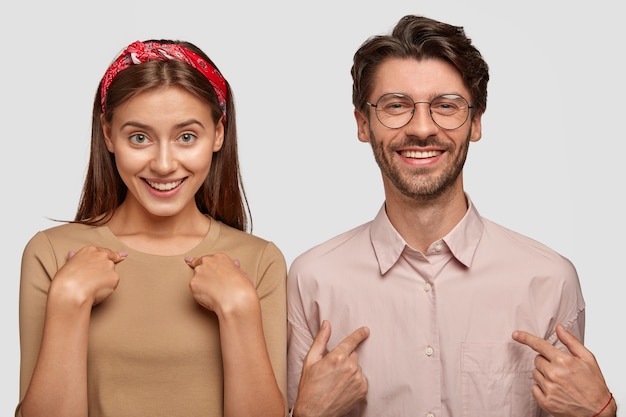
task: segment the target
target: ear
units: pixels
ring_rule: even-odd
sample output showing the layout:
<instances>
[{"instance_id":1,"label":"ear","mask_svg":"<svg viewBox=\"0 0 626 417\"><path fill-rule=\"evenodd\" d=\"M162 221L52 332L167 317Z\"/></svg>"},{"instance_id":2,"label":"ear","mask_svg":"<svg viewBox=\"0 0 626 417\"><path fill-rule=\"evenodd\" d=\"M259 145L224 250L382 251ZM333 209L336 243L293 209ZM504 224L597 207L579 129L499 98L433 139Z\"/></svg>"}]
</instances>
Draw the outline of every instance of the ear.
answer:
<instances>
[{"instance_id":1,"label":"ear","mask_svg":"<svg viewBox=\"0 0 626 417\"><path fill-rule=\"evenodd\" d=\"M105 144L109 152L114 153L114 148L113 143L111 139L111 128L110 124L106 123L106 122L102 113L100 116L100 121L104 136L105 142Z\"/></svg>"},{"instance_id":2,"label":"ear","mask_svg":"<svg viewBox=\"0 0 626 417\"><path fill-rule=\"evenodd\" d=\"M370 138L369 131L370 133L369 122L368 117L358 110L354 109L354 115L356 120L357 126L357 131L358 139L362 142L370 142Z\"/></svg>"},{"instance_id":3,"label":"ear","mask_svg":"<svg viewBox=\"0 0 626 417\"><path fill-rule=\"evenodd\" d=\"M223 122L223 120L224 116L222 116L216 125L215 130L215 139L213 148L213 152L217 152L218 151L222 148L224 140L225 128Z\"/></svg>"},{"instance_id":4,"label":"ear","mask_svg":"<svg viewBox=\"0 0 626 417\"><path fill-rule=\"evenodd\" d=\"M476 142L480 140L482 136L482 124L481 120L482 116L482 113L477 113L472 117L471 122L471 128L470 141L472 142Z\"/></svg>"}]
</instances>

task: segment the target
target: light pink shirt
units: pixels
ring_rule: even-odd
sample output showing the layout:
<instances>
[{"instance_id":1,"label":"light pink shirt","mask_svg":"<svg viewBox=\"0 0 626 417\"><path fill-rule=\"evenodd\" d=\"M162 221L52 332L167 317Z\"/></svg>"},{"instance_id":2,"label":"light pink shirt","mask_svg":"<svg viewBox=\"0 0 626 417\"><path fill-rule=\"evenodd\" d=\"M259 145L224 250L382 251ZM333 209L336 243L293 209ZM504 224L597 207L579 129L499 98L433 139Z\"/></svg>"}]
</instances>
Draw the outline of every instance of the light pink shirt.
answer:
<instances>
[{"instance_id":1,"label":"light pink shirt","mask_svg":"<svg viewBox=\"0 0 626 417\"><path fill-rule=\"evenodd\" d=\"M583 339L585 306L576 270L568 260L542 244L505 228L481 217L468 198L469 208L464 218L447 236L433 243L425 254L410 248L390 223L383 206L375 219L315 247L296 258L290 269L288 279L288 397L291 408L295 400L303 360L323 320L328 318L333 328L328 347L329 351L359 326L367 325L372 332L358 349L359 361L370 386L366 403L359 405L349 416L386 417L416 416L431 417L528 417L544 415L531 395L533 362L536 352L511 340L511 333L518 328L541 336L563 349L555 334L555 325L560 322L579 339Z\"/></svg>"}]
</instances>

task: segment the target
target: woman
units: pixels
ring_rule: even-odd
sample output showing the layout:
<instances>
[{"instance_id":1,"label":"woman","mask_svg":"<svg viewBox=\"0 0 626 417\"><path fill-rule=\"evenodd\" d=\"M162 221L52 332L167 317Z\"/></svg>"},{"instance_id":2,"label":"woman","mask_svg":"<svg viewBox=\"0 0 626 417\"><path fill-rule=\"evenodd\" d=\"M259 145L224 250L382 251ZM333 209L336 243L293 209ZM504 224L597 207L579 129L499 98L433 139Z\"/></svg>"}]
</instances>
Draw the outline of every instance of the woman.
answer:
<instances>
[{"instance_id":1,"label":"woman","mask_svg":"<svg viewBox=\"0 0 626 417\"><path fill-rule=\"evenodd\" d=\"M106 71L96 94L93 110L91 156L75 221L37 233L26 246L23 257L20 295L21 379L20 400L15 416L116 416L285 416L286 307L285 302L286 265L281 251L271 243L247 233L249 215L238 166L235 114L231 89L213 62L199 48L188 42L163 40L131 43Z\"/></svg>"}]
</instances>

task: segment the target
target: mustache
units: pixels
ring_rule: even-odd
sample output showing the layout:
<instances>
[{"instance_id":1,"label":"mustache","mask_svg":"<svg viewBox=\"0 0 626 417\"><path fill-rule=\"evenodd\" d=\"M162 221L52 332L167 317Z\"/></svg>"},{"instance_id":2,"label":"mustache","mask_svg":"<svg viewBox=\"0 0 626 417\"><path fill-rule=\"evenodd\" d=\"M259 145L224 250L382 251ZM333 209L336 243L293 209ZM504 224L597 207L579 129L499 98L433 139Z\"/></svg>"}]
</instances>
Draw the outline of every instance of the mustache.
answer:
<instances>
[{"instance_id":1,"label":"mustache","mask_svg":"<svg viewBox=\"0 0 626 417\"><path fill-rule=\"evenodd\" d=\"M393 148L416 147L429 147L427 146L442 148L447 149L448 145L439 141L437 137L419 138L410 136L405 138L399 142L393 144Z\"/></svg>"}]
</instances>

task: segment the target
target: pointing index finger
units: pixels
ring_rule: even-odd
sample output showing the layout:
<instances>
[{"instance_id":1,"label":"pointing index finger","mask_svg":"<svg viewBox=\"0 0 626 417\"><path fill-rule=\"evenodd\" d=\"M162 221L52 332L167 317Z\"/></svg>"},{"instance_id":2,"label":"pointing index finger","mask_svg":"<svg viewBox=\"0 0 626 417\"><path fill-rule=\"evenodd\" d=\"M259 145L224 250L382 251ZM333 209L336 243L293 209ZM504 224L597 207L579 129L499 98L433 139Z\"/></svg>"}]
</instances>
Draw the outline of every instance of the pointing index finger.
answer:
<instances>
[{"instance_id":1,"label":"pointing index finger","mask_svg":"<svg viewBox=\"0 0 626 417\"><path fill-rule=\"evenodd\" d=\"M529 347L548 359L551 357L550 353L556 348L547 341L542 338L538 337L527 332L518 330L513 333L512 338L516 341Z\"/></svg>"},{"instance_id":2,"label":"pointing index finger","mask_svg":"<svg viewBox=\"0 0 626 417\"><path fill-rule=\"evenodd\" d=\"M369 327L363 326L354 331L343 340L339 345L351 353L369 336L370 332Z\"/></svg>"}]
</instances>

